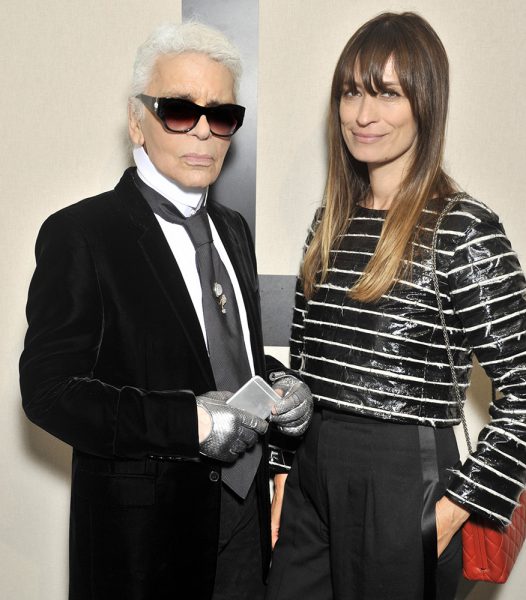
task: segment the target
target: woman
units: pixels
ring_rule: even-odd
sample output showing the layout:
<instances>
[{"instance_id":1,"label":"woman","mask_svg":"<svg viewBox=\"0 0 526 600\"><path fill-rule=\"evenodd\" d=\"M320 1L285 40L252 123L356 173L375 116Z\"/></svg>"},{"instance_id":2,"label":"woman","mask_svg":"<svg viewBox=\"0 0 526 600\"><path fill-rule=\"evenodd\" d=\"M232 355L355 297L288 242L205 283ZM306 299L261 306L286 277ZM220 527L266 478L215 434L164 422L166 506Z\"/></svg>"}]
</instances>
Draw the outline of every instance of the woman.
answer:
<instances>
[{"instance_id":1,"label":"woman","mask_svg":"<svg viewBox=\"0 0 526 600\"><path fill-rule=\"evenodd\" d=\"M314 218L298 283L291 341L291 362L310 386L318 408L288 478L267 596L269 600L323 599L372 600L453 599L461 567L461 527L472 511L500 524L508 523L525 480L526 416L526 283L516 256L495 214L481 203L465 195L445 218L437 234L437 274L460 387L468 386L472 354L476 355L503 395L491 407L492 422L482 430L476 450L461 466L452 427L460 421L432 280L431 238L438 216L454 199L458 189L441 167L448 102L448 63L446 53L434 30L419 15L385 13L364 24L349 40L336 66L332 85L329 124L329 169L323 205ZM278 524L285 476L276 476L273 523Z\"/></svg>"}]
</instances>

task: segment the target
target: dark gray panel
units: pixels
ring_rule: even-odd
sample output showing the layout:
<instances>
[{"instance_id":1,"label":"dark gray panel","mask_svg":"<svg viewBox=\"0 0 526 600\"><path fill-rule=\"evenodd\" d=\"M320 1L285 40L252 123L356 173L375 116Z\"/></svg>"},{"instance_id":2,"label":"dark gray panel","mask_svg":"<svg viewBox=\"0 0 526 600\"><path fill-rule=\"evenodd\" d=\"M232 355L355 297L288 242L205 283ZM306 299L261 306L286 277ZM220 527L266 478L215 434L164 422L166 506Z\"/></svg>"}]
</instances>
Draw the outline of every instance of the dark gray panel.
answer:
<instances>
[{"instance_id":1,"label":"dark gray panel","mask_svg":"<svg viewBox=\"0 0 526 600\"><path fill-rule=\"evenodd\" d=\"M259 0L182 0L182 14L183 20L195 19L221 30L235 43L241 52L243 64L243 73L237 101L247 108L242 128L235 135L220 177L213 187L213 196L217 201L238 211L245 217L254 237L255 233L257 105L258 30L259 16Z\"/></svg>"},{"instance_id":2,"label":"dark gray panel","mask_svg":"<svg viewBox=\"0 0 526 600\"><path fill-rule=\"evenodd\" d=\"M215 27L224 32L240 49L243 62L243 74L237 100L247 108L243 128L235 135L220 177L214 187L214 196L216 200L240 212L245 217L255 237L256 173L258 40L259 4L258 0L182 0L182 20L196 19ZM296 277L292 276L260 275L260 282L264 343L269 346L288 346Z\"/></svg>"},{"instance_id":3,"label":"dark gray panel","mask_svg":"<svg viewBox=\"0 0 526 600\"><path fill-rule=\"evenodd\" d=\"M296 276L270 275L259 275L260 287L263 330L264 342L266 346L288 346L294 301Z\"/></svg>"}]
</instances>

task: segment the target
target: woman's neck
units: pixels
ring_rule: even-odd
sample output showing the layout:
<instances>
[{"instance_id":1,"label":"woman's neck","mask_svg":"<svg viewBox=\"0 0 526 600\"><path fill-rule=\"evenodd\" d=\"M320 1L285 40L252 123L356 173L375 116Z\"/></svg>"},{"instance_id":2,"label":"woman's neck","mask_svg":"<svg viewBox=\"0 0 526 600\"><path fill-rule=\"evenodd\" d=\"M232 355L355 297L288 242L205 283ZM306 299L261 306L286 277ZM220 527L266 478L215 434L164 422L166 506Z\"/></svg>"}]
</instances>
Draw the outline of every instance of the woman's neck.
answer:
<instances>
[{"instance_id":1,"label":"woman's neck","mask_svg":"<svg viewBox=\"0 0 526 600\"><path fill-rule=\"evenodd\" d=\"M378 165L368 165L369 178L370 184L370 191L364 205L369 208L381 210L389 210L401 187L406 174L405 161L399 159L389 163Z\"/></svg>"}]
</instances>

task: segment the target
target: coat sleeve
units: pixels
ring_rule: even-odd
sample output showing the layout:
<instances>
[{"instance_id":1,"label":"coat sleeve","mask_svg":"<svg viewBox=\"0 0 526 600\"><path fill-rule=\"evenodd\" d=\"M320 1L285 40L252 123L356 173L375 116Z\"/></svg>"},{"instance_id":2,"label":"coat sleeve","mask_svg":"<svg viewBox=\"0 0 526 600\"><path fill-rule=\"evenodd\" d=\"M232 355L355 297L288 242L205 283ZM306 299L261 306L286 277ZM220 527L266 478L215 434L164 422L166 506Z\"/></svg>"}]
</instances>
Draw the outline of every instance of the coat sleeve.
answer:
<instances>
[{"instance_id":1,"label":"coat sleeve","mask_svg":"<svg viewBox=\"0 0 526 600\"><path fill-rule=\"evenodd\" d=\"M28 329L20 362L20 378L23 407L29 419L50 433L79 450L103 457L138 458L158 454L192 457L198 455L197 415L194 394L188 391L150 391L131 386L115 386L96 377L97 360L104 334L105 323L104 304L96 264L88 242L76 220L64 210L47 219L41 229L36 244L36 269L30 285L27 307Z\"/></svg>"},{"instance_id":2,"label":"coat sleeve","mask_svg":"<svg viewBox=\"0 0 526 600\"><path fill-rule=\"evenodd\" d=\"M460 320L467 344L500 392L500 397L490 405L490 421L480 432L476 448L459 470L455 471L447 494L469 510L487 517L502 525L508 524L526 480L526 282L517 257L497 217L486 208L475 212L475 216L461 243L457 247L449 267L448 277L454 311Z\"/></svg>"}]
</instances>

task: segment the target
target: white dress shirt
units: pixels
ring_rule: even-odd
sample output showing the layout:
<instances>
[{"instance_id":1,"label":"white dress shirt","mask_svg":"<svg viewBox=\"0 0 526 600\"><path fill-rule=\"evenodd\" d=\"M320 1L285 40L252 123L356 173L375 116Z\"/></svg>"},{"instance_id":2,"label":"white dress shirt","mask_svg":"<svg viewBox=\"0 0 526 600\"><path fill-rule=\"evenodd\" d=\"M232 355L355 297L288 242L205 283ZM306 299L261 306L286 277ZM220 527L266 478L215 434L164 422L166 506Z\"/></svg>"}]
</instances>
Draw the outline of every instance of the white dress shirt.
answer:
<instances>
[{"instance_id":1,"label":"white dress shirt","mask_svg":"<svg viewBox=\"0 0 526 600\"><path fill-rule=\"evenodd\" d=\"M202 291L195 258L195 248L183 226L167 221L155 214L181 272L185 282L201 327L205 343L208 347L202 303ZM201 189L185 188L161 174L155 167L142 147L136 147L133 152L138 174L143 181L171 202L186 217L193 215L206 201L208 188ZM254 367L247 316L241 290L233 267L229 257L213 222L209 215L209 220L214 244L218 253L226 268L232 283L238 307L245 346L252 375L254 375Z\"/></svg>"}]
</instances>

